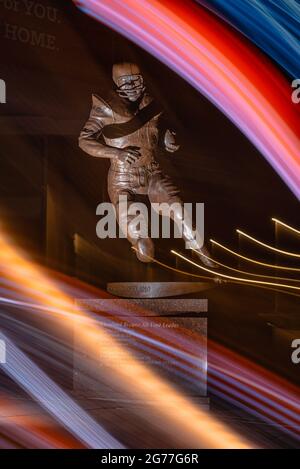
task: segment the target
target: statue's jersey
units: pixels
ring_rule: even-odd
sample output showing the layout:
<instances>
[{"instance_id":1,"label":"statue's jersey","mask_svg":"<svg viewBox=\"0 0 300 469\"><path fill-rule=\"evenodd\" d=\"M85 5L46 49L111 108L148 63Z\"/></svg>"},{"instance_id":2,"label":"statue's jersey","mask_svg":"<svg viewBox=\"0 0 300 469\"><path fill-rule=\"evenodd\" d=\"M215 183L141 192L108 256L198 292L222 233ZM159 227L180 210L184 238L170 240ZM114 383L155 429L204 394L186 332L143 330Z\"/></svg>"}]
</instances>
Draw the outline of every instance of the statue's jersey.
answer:
<instances>
[{"instance_id":1,"label":"statue's jersey","mask_svg":"<svg viewBox=\"0 0 300 469\"><path fill-rule=\"evenodd\" d=\"M134 163L130 165L131 170L142 167L147 167L156 162L156 158L159 139L159 130L158 123L161 112L159 112L141 127L137 130L125 136L117 138L108 138L102 132L104 127L113 124L122 124L131 121L139 111L152 102L152 98L146 94L143 98L138 108L127 106L118 98L114 99L108 103L103 99L93 94L93 104L90 116L80 136L81 139L95 139L98 143L104 142L108 146L123 149L127 147L138 147L142 156ZM116 159L112 159L111 164L111 169L116 171L125 172L129 165Z\"/></svg>"}]
</instances>

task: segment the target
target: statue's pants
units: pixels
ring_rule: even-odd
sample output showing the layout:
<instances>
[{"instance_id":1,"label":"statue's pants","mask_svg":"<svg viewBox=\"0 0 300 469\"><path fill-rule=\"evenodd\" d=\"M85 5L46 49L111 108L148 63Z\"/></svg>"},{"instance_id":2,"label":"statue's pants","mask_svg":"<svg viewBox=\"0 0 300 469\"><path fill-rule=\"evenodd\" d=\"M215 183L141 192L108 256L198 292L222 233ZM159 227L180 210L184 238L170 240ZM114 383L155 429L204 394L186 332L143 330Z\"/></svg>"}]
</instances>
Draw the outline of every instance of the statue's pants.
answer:
<instances>
[{"instance_id":1,"label":"statue's pants","mask_svg":"<svg viewBox=\"0 0 300 469\"><path fill-rule=\"evenodd\" d=\"M166 176L160 168L158 163L154 162L146 166L134 167L130 166L127 170L123 169L120 171L110 168L108 176L108 192L111 201L114 205L118 222L121 227L127 224L127 238L134 247L140 239L140 226L137 232L137 225L133 221L137 215L128 214L131 205L137 202L137 195L142 194L148 195L151 205L155 210L155 204L165 204L172 206L172 210L167 211L170 218L174 220L178 225L182 224L182 233L185 241L192 241L195 239L192 227L192 222L183 217L183 202L179 195L179 191L168 176ZM149 255L153 255L154 251L152 240L148 236L143 236L147 241L147 250L149 250ZM197 243L193 245L197 249L198 245ZM148 220L144 222L147 225Z\"/></svg>"}]
</instances>

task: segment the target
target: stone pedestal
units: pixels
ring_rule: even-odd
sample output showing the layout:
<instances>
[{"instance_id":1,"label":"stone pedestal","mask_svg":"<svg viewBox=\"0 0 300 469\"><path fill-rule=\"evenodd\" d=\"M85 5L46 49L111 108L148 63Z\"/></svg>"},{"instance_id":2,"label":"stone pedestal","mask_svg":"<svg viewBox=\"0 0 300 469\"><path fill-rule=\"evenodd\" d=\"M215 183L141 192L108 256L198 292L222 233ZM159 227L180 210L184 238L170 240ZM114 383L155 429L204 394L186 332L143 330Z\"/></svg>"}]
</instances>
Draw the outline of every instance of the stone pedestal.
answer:
<instances>
[{"instance_id":1,"label":"stone pedestal","mask_svg":"<svg viewBox=\"0 0 300 469\"><path fill-rule=\"evenodd\" d=\"M105 331L134 356L136 362L148 368L174 388L202 406L208 407L207 388L207 315L208 307L206 299L139 298L131 299L110 298L112 299L77 300L77 305L80 310L88 312L98 326ZM120 368L124 366L127 356L119 352L120 356L110 355L116 352L111 350L110 341L106 345L97 333L93 334L93 344L84 345L80 338L80 331L75 328L74 335L75 348L74 361L74 390L77 396L82 398L97 399L97 405L101 402L104 407L114 407L147 405L147 400L155 402L155 392L147 397L145 402L144 395L141 400L124 393L119 387L111 382L112 369L110 369L110 359L118 361ZM140 288L144 295L147 290ZM133 291L131 287L129 291L131 297ZM93 348L93 356L90 355Z\"/></svg>"}]
</instances>

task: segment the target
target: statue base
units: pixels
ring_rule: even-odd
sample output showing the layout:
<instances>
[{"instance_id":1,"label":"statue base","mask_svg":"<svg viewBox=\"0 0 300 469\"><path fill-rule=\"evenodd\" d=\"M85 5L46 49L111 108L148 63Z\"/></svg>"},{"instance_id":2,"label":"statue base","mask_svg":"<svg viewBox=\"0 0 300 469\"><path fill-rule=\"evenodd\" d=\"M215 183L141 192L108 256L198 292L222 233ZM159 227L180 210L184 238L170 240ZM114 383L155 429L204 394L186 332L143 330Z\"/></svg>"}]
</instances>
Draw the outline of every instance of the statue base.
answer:
<instances>
[{"instance_id":1,"label":"statue base","mask_svg":"<svg viewBox=\"0 0 300 469\"><path fill-rule=\"evenodd\" d=\"M215 287L215 283L213 282L120 282L108 283L107 288L108 292L115 296L126 298L164 298L185 295L189 295L193 293L197 293L211 289Z\"/></svg>"},{"instance_id":2,"label":"statue base","mask_svg":"<svg viewBox=\"0 0 300 469\"><path fill-rule=\"evenodd\" d=\"M149 369L158 377L198 406L209 408L209 401L207 394L207 319L208 303L206 299L161 298L168 296L197 292L206 290L207 284L198 282L179 282L147 283L131 282L108 284L109 293L117 293L124 298L115 298L87 300L76 300L77 307L91 316L96 325L106 332L131 355L136 363ZM114 367L110 365L110 355L115 361L115 351L111 350L111 343L104 344L96 327L93 331L93 344L84 345L80 338L80 330L74 330L75 351L74 358L74 390L78 398L97 399L97 407L134 407L151 405L156 399L155 394L143 396L139 399L124 391L118 385L118 375ZM117 357L120 368L126 364L127 354ZM113 374L116 378L113 384L109 378ZM100 352L91 356L90 349Z\"/></svg>"}]
</instances>

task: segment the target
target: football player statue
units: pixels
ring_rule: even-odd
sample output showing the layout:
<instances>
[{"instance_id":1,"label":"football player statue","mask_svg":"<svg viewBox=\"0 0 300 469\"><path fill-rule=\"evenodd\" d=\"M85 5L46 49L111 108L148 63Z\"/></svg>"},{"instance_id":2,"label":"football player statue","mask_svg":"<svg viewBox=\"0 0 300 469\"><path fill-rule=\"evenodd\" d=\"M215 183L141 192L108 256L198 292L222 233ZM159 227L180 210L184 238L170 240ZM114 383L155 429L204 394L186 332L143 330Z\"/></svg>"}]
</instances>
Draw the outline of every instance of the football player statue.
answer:
<instances>
[{"instance_id":1,"label":"football player statue","mask_svg":"<svg viewBox=\"0 0 300 469\"><path fill-rule=\"evenodd\" d=\"M132 221L134 217L129 214L131 204L135 202L137 194L147 194L151 203L173 205L178 208L170 212L170 216L178 224L182 223L182 236L197 253L201 261L209 267L215 267L214 263L207 259L208 252L194 232L189 223L185 222L182 209L183 203L176 188L168 176L164 174L157 160L157 154L160 140L159 129L159 119L162 114L161 109L146 91L144 80L139 66L134 63L122 62L113 64L112 78L115 84L115 89L108 101L96 95L92 95L92 107L89 118L80 134L79 141L79 147L92 157L109 158L111 163L108 175L108 191L111 202L115 206L118 222L122 227L122 220L126 219L128 240L134 246L138 259L143 262L150 262L154 257L154 246L151 237L145 236L141 237ZM164 130L163 140L166 151L172 153L180 149L175 140L176 134L171 130Z\"/></svg>"}]
</instances>

